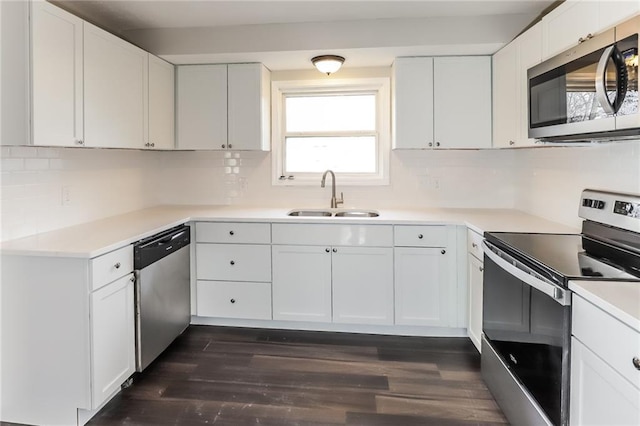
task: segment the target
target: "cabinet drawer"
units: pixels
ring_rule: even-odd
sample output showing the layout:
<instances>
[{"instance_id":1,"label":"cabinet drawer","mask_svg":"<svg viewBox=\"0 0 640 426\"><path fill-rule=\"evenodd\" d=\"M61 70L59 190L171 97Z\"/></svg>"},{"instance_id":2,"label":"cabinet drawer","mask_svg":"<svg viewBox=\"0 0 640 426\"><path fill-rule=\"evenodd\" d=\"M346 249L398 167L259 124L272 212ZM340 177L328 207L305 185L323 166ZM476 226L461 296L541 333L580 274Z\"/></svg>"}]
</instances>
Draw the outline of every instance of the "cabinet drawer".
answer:
<instances>
[{"instance_id":1,"label":"cabinet drawer","mask_svg":"<svg viewBox=\"0 0 640 426\"><path fill-rule=\"evenodd\" d=\"M640 389L640 371L635 368L633 362L634 357L640 358L640 333L578 296L573 296L572 334L591 350L636 387Z\"/></svg>"},{"instance_id":2,"label":"cabinet drawer","mask_svg":"<svg viewBox=\"0 0 640 426\"><path fill-rule=\"evenodd\" d=\"M122 248L92 259L90 260L91 286L91 291L95 290L133 271L133 246L129 245Z\"/></svg>"},{"instance_id":3,"label":"cabinet drawer","mask_svg":"<svg viewBox=\"0 0 640 426\"><path fill-rule=\"evenodd\" d=\"M273 224L273 243L287 245L315 245L338 246L358 246L391 247L393 242L392 226L388 225L368 225L320 224Z\"/></svg>"},{"instance_id":4,"label":"cabinet drawer","mask_svg":"<svg viewBox=\"0 0 640 426\"><path fill-rule=\"evenodd\" d=\"M394 226L394 246L425 247L447 247L447 226Z\"/></svg>"},{"instance_id":5,"label":"cabinet drawer","mask_svg":"<svg viewBox=\"0 0 640 426\"><path fill-rule=\"evenodd\" d=\"M271 319L271 283L247 282L207 281L198 280L197 285L197 316L255 319Z\"/></svg>"},{"instance_id":6,"label":"cabinet drawer","mask_svg":"<svg viewBox=\"0 0 640 426\"><path fill-rule=\"evenodd\" d=\"M196 279L228 281L248 281L271 282L271 246L265 245L208 244L196 244Z\"/></svg>"},{"instance_id":7,"label":"cabinet drawer","mask_svg":"<svg viewBox=\"0 0 640 426\"><path fill-rule=\"evenodd\" d=\"M196 242L224 243L238 243L269 244L271 241L271 231L270 224L266 223L243 223L223 222L217 223L198 222L196 225Z\"/></svg>"},{"instance_id":8,"label":"cabinet drawer","mask_svg":"<svg viewBox=\"0 0 640 426\"><path fill-rule=\"evenodd\" d=\"M483 236L473 231L468 229L467 232L467 249L468 253L472 255L478 259L478 260L483 261L483 255L482 246Z\"/></svg>"}]
</instances>

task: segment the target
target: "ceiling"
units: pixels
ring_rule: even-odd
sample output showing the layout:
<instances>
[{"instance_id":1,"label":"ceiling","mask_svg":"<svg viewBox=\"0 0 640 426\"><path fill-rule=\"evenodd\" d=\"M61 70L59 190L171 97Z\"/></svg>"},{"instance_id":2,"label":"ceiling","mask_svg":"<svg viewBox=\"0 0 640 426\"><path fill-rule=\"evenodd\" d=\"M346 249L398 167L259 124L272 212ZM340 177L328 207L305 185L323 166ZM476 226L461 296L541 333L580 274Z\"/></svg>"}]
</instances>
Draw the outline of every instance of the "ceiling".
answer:
<instances>
[{"instance_id":1,"label":"ceiling","mask_svg":"<svg viewBox=\"0 0 640 426\"><path fill-rule=\"evenodd\" d=\"M308 66L308 54L339 52L359 58L356 62L347 60L344 66L376 66L390 63L395 56L418 55L444 51L453 43L458 47L469 44L471 54L492 53L512 38L556 1L550 0L464 0L435 1L415 0L410 1L316 0L259 1L177 0L50 0L55 4L148 50L175 63L234 62L260 60L273 69L294 69ZM436 34L430 28L447 24ZM485 35L486 40L477 40L477 32ZM461 54L459 49L452 49L452 54Z\"/></svg>"}]
</instances>

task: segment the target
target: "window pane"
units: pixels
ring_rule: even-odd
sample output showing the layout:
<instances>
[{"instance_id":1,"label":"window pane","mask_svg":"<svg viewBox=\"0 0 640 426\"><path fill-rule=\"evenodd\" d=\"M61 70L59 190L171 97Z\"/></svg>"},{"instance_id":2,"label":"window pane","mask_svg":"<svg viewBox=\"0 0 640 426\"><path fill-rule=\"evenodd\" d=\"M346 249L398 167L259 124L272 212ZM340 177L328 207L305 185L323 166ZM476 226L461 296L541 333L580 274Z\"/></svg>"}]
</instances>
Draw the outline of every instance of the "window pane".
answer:
<instances>
[{"instance_id":1,"label":"window pane","mask_svg":"<svg viewBox=\"0 0 640 426\"><path fill-rule=\"evenodd\" d=\"M376 124L376 95L370 95L343 95L317 96L293 96L285 98L286 118L286 132L292 132L341 131L375 130Z\"/></svg>"},{"instance_id":2,"label":"window pane","mask_svg":"<svg viewBox=\"0 0 640 426\"><path fill-rule=\"evenodd\" d=\"M286 148L285 173L304 173L323 172L328 169L338 172L361 173L373 173L377 172L376 149L376 136L361 136L359 137L289 137L285 139Z\"/></svg>"}]
</instances>

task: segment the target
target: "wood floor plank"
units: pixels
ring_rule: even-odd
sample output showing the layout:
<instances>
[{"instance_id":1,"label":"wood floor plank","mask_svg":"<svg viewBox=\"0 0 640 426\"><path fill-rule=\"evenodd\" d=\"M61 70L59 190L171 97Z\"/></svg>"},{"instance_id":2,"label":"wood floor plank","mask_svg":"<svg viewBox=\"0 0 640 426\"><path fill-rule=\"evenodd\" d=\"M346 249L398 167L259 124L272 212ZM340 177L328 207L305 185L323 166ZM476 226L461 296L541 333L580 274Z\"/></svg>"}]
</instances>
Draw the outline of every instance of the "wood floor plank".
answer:
<instances>
[{"instance_id":1,"label":"wood floor plank","mask_svg":"<svg viewBox=\"0 0 640 426\"><path fill-rule=\"evenodd\" d=\"M89 426L152 425L194 426L206 424L288 426L298 425L317 426L351 425L386 426L436 425L441 426L504 425L506 421L480 377L479 355L467 338L432 338L370 335L200 326L191 326L153 363L142 373L135 375L133 385L123 391L109 403L89 422Z\"/></svg>"}]
</instances>

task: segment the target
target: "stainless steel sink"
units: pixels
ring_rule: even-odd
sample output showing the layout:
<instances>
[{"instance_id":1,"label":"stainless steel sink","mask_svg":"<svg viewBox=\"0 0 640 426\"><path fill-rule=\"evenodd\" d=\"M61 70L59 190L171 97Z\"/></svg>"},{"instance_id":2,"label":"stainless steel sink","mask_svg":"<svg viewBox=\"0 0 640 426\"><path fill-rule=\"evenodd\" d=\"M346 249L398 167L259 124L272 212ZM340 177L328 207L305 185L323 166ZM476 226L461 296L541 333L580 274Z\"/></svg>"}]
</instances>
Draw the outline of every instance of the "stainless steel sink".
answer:
<instances>
[{"instance_id":1,"label":"stainless steel sink","mask_svg":"<svg viewBox=\"0 0 640 426\"><path fill-rule=\"evenodd\" d=\"M339 211L334 214L335 217L354 217L358 218L359 217L378 217L379 213L375 211L371 210L348 210L346 211Z\"/></svg>"},{"instance_id":2,"label":"stainless steel sink","mask_svg":"<svg viewBox=\"0 0 640 426\"><path fill-rule=\"evenodd\" d=\"M287 213L288 216L295 216L316 217L329 217L333 216L331 211L323 210L293 210Z\"/></svg>"}]
</instances>

